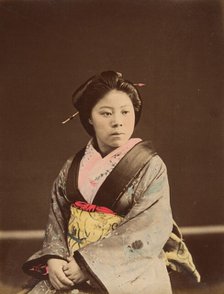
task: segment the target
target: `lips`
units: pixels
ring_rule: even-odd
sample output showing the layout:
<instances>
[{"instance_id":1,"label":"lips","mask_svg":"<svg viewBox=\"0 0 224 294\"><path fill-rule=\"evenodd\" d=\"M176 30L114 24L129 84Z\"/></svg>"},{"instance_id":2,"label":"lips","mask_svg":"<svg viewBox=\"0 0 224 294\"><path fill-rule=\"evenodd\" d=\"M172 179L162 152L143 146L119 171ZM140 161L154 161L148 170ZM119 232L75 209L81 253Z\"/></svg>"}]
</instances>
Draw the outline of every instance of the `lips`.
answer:
<instances>
[{"instance_id":1,"label":"lips","mask_svg":"<svg viewBox=\"0 0 224 294\"><path fill-rule=\"evenodd\" d=\"M123 134L125 133L116 132L115 132L110 135L115 136L125 135Z\"/></svg>"}]
</instances>

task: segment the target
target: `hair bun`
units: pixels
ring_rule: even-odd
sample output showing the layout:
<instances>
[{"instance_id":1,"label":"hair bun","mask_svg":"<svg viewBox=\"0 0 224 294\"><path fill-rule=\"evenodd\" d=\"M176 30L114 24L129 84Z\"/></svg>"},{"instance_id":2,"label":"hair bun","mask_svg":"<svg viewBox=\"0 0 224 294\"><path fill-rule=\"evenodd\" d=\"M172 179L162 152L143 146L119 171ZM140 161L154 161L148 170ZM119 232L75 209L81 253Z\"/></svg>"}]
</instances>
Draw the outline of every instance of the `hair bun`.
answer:
<instances>
[{"instance_id":1,"label":"hair bun","mask_svg":"<svg viewBox=\"0 0 224 294\"><path fill-rule=\"evenodd\" d=\"M116 72L119 78L122 78L122 73L118 72Z\"/></svg>"}]
</instances>

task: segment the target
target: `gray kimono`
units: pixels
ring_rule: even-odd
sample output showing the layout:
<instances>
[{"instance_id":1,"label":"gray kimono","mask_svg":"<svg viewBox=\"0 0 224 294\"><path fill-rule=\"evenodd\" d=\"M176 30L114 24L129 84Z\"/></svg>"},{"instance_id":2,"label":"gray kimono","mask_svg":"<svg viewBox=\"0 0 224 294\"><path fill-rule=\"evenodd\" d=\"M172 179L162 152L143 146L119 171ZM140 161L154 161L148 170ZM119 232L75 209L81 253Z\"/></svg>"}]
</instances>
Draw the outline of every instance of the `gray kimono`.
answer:
<instances>
[{"instance_id":1,"label":"gray kimono","mask_svg":"<svg viewBox=\"0 0 224 294\"><path fill-rule=\"evenodd\" d=\"M66 237L71 203L75 199L84 201L74 182L74 173L78 173L78 166L73 158L68 160L60 172L53 186L49 218L42 250L34 254L22 267L25 272L40 280L29 293L33 294L40 293L94 293L127 294L138 292L140 294L172 294L169 276L165 261L163 248L170 236L173 226L173 220L170 206L169 187L166 166L159 156L152 152L150 156L142 166L120 192L119 196L111 199L105 199L100 195L95 195L95 203L111 208L124 218L122 222L105 238L80 249L74 253L74 257L80 267L88 275L89 281L79 284L69 291L56 291L50 284L46 270L46 262L50 257L65 259L69 255L69 251ZM131 169L131 162L127 163L127 168ZM119 169L119 164L113 169Z\"/></svg>"}]
</instances>

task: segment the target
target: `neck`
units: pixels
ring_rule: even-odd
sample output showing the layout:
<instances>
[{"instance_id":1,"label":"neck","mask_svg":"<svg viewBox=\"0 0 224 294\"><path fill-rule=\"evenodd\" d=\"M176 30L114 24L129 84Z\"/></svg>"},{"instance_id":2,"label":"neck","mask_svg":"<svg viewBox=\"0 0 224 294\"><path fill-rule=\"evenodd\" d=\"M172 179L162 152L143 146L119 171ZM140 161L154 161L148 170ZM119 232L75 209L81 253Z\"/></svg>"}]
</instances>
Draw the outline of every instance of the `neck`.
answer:
<instances>
[{"instance_id":1,"label":"neck","mask_svg":"<svg viewBox=\"0 0 224 294\"><path fill-rule=\"evenodd\" d=\"M96 150L100 153L102 157L104 157L114 150L115 148L116 150L116 147L108 149L106 148L103 147L105 146L99 146L99 145L96 138L94 136L93 141L93 145Z\"/></svg>"}]
</instances>

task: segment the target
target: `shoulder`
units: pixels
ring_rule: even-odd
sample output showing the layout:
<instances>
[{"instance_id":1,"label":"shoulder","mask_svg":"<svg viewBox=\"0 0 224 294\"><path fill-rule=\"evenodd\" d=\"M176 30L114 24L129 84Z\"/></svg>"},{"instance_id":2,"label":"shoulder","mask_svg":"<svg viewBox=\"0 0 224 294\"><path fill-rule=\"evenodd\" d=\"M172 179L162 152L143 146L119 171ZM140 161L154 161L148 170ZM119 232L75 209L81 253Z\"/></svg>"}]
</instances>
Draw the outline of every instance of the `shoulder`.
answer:
<instances>
[{"instance_id":1,"label":"shoulder","mask_svg":"<svg viewBox=\"0 0 224 294\"><path fill-rule=\"evenodd\" d=\"M60 169L60 173L64 173L69 170L70 166L71 166L73 161L75 157L75 155L71 155L70 157L66 159L66 160L62 166L61 171Z\"/></svg>"},{"instance_id":2,"label":"shoulder","mask_svg":"<svg viewBox=\"0 0 224 294\"><path fill-rule=\"evenodd\" d=\"M67 176L71 167L73 166L73 167L78 164L79 164L80 161L84 153L85 148L80 149L77 153L70 156L64 163L59 173L59 177L67 178Z\"/></svg>"},{"instance_id":3,"label":"shoulder","mask_svg":"<svg viewBox=\"0 0 224 294\"><path fill-rule=\"evenodd\" d=\"M166 165L162 159L158 154L155 154L146 164L142 170L143 176L145 179L145 180L149 181L153 179L155 179L161 176L162 175L167 175L167 169Z\"/></svg>"},{"instance_id":4,"label":"shoulder","mask_svg":"<svg viewBox=\"0 0 224 294\"><path fill-rule=\"evenodd\" d=\"M158 170L162 169L165 170L167 169L166 165L161 157L157 154L155 154L151 159L149 162L149 167L150 165L153 169Z\"/></svg>"}]
</instances>

